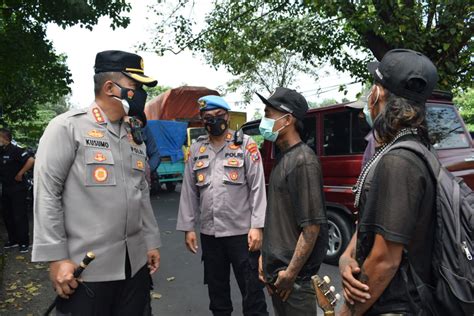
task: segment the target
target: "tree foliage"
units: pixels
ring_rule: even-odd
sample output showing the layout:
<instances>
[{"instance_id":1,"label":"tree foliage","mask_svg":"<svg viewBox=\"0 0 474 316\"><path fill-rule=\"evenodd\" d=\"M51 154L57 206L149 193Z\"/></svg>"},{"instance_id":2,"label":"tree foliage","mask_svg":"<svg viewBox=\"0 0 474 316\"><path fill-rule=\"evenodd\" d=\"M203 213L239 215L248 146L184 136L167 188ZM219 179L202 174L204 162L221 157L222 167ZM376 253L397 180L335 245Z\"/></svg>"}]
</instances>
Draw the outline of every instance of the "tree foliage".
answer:
<instances>
[{"instance_id":1,"label":"tree foliage","mask_svg":"<svg viewBox=\"0 0 474 316\"><path fill-rule=\"evenodd\" d=\"M214 66L225 66L233 75L242 75L255 68L256 64L267 61L274 54L280 52L292 55L301 55L303 61L314 65L329 62L339 71L349 71L354 78L362 81L370 80L365 64L375 58L379 60L392 48L408 48L423 52L436 64L440 75L439 88L450 89L470 86L473 78L473 37L474 25L473 16L474 6L471 1L453 0L416 0L398 1L388 0L358 1L336 0L291 1L285 0L235 0L215 1L211 12L206 16L204 28L198 29L193 16L183 12L186 5L195 6L199 2L180 0L172 15L162 19L167 22L158 24L156 37L151 46L159 53L169 50L178 53L187 48L204 54L207 61Z\"/></svg>"},{"instance_id":2,"label":"tree foliage","mask_svg":"<svg viewBox=\"0 0 474 316\"><path fill-rule=\"evenodd\" d=\"M167 86L156 85L155 87L146 87L146 91L148 95L147 100L148 101L150 101L157 96L163 93L172 88Z\"/></svg>"},{"instance_id":3,"label":"tree foliage","mask_svg":"<svg viewBox=\"0 0 474 316\"><path fill-rule=\"evenodd\" d=\"M12 120L7 118L4 122L12 131L15 140L22 145L29 147L36 148L40 138L51 119L60 114L64 113L70 109L70 105L69 98L64 96L53 102L48 102L43 104L39 104L33 116L26 119L18 119Z\"/></svg>"},{"instance_id":4,"label":"tree foliage","mask_svg":"<svg viewBox=\"0 0 474 316\"><path fill-rule=\"evenodd\" d=\"M465 123L467 124L470 131L474 131L474 88L470 88L465 91L460 93L454 99L454 103L457 105L461 115Z\"/></svg>"},{"instance_id":5,"label":"tree foliage","mask_svg":"<svg viewBox=\"0 0 474 316\"><path fill-rule=\"evenodd\" d=\"M110 0L106 1L96 0L89 1L81 0L64 0L50 1L28 0L0 0L0 106L3 111L3 117L4 121L19 122L34 117L39 105L43 104L60 102L62 96L67 95L70 91L69 85L72 81L71 76L66 64L66 57L55 52L51 42L46 37L46 23L54 23L64 28L77 24L91 30L101 16L110 16L112 28L126 26L129 22L129 18L122 15L123 12L128 12L130 7L125 0Z\"/></svg>"}]
</instances>

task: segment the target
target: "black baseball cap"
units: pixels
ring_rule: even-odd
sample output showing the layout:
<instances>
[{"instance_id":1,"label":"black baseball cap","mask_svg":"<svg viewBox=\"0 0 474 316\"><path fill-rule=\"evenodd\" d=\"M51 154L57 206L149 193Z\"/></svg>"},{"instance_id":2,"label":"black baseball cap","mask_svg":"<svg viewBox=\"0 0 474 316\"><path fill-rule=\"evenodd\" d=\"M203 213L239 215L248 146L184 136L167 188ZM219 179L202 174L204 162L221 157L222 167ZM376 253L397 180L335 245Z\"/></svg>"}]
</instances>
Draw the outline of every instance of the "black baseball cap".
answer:
<instances>
[{"instance_id":1,"label":"black baseball cap","mask_svg":"<svg viewBox=\"0 0 474 316\"><path fill-rule=\"evenodd\" d=\"M138 82L151 87L156 86L157 80L149 77L144 74L144 65L142 57L136 54L126 52L117 50L109 50L107 51L99 52L96 56L94 68L96 73L109 72L121 72L126 76Z\"/></svg>"},{"instance_id":2,"label":"black baseball cap","mask_svg":"<svg viewBox=\"0 0 474 316\"><path fill-rule=\"evenodd\" d=\"M306 100L301 94L294 90L282 87L278 87L272 95L267 99L258 93L256 93L263 103L266 105L276 109L279 111L292 114L295 117L300 120L303 119L308 109L308 105Z\"/></svg>"},{"instance_id":3,"label":"black baseball cap","mask_svg":"<svg viewBox=\"0 0 474 316\"><path fill-rule=\"evenodd\" d=\"M421 103L424 103L432 93L438 80L438 76L436 68L429 58L421 53L407 49L393 49L386 53L380 62L372 62L368 64L368 70L380 84L391 92L398 96Z\"/></svg>"}]
</instances>

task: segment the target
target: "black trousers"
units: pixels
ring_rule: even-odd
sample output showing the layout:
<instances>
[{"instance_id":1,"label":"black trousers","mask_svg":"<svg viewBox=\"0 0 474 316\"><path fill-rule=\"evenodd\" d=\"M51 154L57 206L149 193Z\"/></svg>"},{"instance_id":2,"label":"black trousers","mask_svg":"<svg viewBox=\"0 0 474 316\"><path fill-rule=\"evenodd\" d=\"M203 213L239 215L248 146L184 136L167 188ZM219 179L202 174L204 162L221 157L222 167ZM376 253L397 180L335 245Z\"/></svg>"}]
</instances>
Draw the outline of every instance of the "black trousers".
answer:
<instances>
[{"instance_id":1,"label":"black trousers","mask_svg":"<svg viewBox=\"0 0 474 316\"><path fill-rule=\"evenodd\" d=\"M5 186L2 189L2 213L8 235L9 241L13 243L17 243L21 245L29 245L29 232L26 197L27 197L27 189L12 189Z\"/></svg>"},{"instance_id":2,"label":"black trousers","mask_svg":"<svg viewBox=\"0 0 474 316\"><path fill-rule=\"evenodd\" d=\"M147 264L136 273L134 277L129 277L125 280L105 282L84 282L87 288L82 284L80 284L73 295L68 299L59 299L56 308L56 315L113 316L146 315L149 310L150 302L150 276ZM129 275L129 264L126 267L126 274Z\"/></svg>"},{"instance_id":3,"label":"black trousers","mask_svg":"<svg viewBox=\"0 0 474 316\"><path fill-rule=\"evenodd\" d=\"M233 310L230 292L230 267L232 266L242 297L243 313L245 316L268 315L263 289L264 285L258 280L258 264L259 252L249 252L248 248L247 235L216 238L212 236L201 234L201 239L204 267L204 283L208 285L210 304L209 308L215 316L231 315Z\"/></svg>"}]
</instances>

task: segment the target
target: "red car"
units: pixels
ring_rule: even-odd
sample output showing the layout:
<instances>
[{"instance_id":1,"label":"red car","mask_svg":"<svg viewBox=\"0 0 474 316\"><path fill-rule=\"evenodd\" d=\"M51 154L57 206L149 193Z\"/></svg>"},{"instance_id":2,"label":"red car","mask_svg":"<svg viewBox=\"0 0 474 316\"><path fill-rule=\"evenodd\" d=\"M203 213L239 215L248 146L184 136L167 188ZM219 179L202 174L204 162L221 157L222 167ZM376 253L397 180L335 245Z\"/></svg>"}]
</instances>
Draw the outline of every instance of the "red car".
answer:
<instances>
[{"instance_id":1,"label":"red car","mask_svg":"<svg viewBox=\"0 0 474 316\"><path fill-rule=\"evenodd\" d=\"M360 110L349 107L346 103L309 110L304 120L305 132L302 140L314 150L320 159L322 166L324 187L329 225L329 247L325 261L326 263L337 264L339 257L346 247L354 231L357 211L353 206L354 197L351 189L356 182L360 172L363 153L366 147L365 137L370 130ZM450 93L438 91L434 93L432 97L427 103L427 119L431 137L440 159L444 166L456 175L463 178L470 187L474 189L474 150L471 136L458 112L452 102L452 97ZM260 148L267 183L279 149L272 143L258 138L260 119L246 123L242 128L245 133L255 137L260 144Z\"/></svg>"}]
</instances>

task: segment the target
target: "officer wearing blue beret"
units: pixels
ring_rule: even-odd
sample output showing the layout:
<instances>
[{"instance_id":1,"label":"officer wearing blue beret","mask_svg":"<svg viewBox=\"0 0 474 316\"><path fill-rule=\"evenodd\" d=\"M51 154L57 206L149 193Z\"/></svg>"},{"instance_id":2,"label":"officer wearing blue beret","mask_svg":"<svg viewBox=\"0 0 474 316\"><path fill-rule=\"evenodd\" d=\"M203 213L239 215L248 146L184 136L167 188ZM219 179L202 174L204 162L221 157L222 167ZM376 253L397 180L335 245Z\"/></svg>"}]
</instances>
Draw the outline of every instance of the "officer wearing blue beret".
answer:
<instances>
[{"instance_id":1,"label":"officer wearing blue beret","mask_svg":"<svg viewBox=\"0 0 474 316\"><path fill-rule=\"evenodd\" d=\"M262 283L258 281L258 261L262 240L262 231L266 206L266 196L263 167L257 145L249 136L244 135L242 143L234 141L234 132L228 129L230 107L222 97L211 95L198 99L201 117L208 135L202 136L190 147L190 156L186 166L180 201L177 230L185 232L185 245L193 253L197 253L197 237L195 231L196 223L200 225L202 252L205 282L208 286L210 301L210 309L214 315L231 315L233 310L229 282L231 265L243 298L243 315L268 315Z\"/></svg>"}]
</instances>

